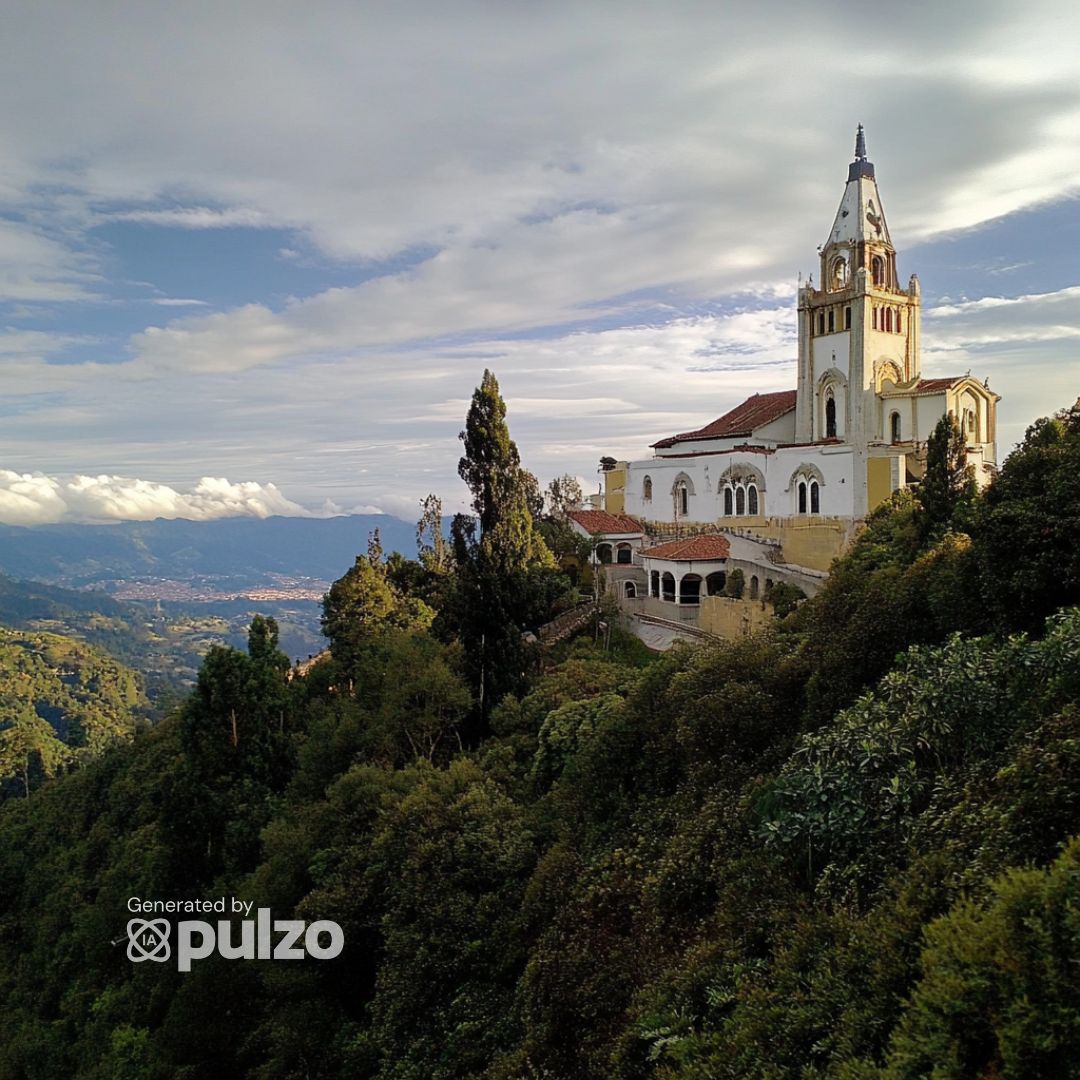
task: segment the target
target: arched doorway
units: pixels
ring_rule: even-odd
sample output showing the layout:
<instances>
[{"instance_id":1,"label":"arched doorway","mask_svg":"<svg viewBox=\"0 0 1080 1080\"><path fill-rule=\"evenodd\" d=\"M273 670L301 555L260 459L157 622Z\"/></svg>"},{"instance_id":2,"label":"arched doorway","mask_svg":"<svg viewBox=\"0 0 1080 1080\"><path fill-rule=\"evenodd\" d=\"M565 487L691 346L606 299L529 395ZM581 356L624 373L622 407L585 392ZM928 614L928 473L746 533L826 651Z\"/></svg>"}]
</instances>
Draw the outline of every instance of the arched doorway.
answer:
<instances>
[{"instance_id":1,"label":"arched doorway","mask_svg":"<svg viewBox=\"0 0 1080 1080\"><path fill-rule=\"evenodd\" d=\"M674 576L669 572L665 572L662 576L661 580L662 590L662 599L671 602L675 602L676 598L676 589Z\"/></svg>"},{"instance_id":2,"label":"arched doorway","mask_svg":"<svg viewBox=\"0 0 1080 1080\"><path fill-rule=\"evenodd\" d=\"M706 579L706 592L708 596L717 596L723 594L726 583L726 573L722 571L717 571L708 575Z\"/></svg>"},{"instance_id":3,"label":"arched doorway","mask_svg":"<svg viewBox=\"0 0 1080 1080\"><path fill-rule=\"evenodd\" d=\"M680 581L680 596L679 603L683 605L700 605L700 599L702 580L699 574L685 574Z\"/></svg>"},{"instance_id":4,"label":"arched doorway","mask_svg":"<svg viewBox=\"0 0 1080 1080\"><path fill-rule=\"evenodd\" d=\"M613 549L611 543L603 543L596 546L596 556L599 563L606 564L610 564L612 560Z\"/></svg>"}]
</instances>

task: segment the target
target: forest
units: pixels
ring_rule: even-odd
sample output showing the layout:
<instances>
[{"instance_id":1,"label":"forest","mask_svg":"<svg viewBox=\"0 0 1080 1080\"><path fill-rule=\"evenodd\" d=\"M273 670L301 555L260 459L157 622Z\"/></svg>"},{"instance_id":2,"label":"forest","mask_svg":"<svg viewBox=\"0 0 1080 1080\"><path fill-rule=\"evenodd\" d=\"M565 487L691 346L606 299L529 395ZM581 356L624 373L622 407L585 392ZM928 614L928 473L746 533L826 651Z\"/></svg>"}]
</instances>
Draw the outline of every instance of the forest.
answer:
<instances>
[{"instance_id":1,"label":"forest","mask_svg":"<svg viewBox=\"0 0 1080 1080\"><path fill-rule=\"evenodd\" d=\"M255 618L246 650L212 647L190 696L166 718L0 809L0 1077L448 1080L714 1080L718 1078L1006 1080L1080 1078L1080 403L1034 423L987 489L976 491L955 423L938 425L923 483L876 510L822 589L757 636L651 653L619 629L601 644L592 631L544 652L525 634L577 599L564 570L581 549L565 523L565 488L543 492L519 460L495 377L487 372L466 418L460 471L474 502L444 539L438 499L424 504L417 560L384 555L377 535L326 594L323 625L332 656L292 681L273 619ZM128 960L123 943L128 897L189 898L239 896L284 918L336 920L346 943L336 959L289 962L206 958L190 970Z\"/></svg>"}]
</instances>

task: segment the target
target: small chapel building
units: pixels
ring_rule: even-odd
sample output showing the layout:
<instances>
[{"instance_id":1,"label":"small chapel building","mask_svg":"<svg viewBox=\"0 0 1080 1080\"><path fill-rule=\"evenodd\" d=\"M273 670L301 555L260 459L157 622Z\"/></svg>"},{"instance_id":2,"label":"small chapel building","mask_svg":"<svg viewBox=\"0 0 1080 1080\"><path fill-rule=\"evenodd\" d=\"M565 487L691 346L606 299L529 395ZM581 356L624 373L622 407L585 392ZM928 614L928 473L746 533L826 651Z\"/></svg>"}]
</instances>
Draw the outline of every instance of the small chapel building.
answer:
<instances>
[{"instance_id":1,"label":"small chapel building","mask_svg":"<svg viewBox=\"0 0 1080 1080\"><path fill-rule=\"evenodd\" d=\"M925 468L927 440L943 414L957 417L967 438L968 459L984 484L996 467L996 394L972 375L923 378L920 346L921 287L915 274L901 285L892 240L861 125L840 203L820 254L817 286L812 278L798 290L798 352L795 390L755 394L710 423L657 441L649 457L617 464L605 471L605 511L641 521L647 536L652 526L712 527L716 532L758 538L779 545L784 563L824 572L850 539L858 522L896 490L919 482ZM636 563L649 554L647 542L634 556ZM651 569L646 580L647 595L654 595Z\"/></svg>"}]
</instances>

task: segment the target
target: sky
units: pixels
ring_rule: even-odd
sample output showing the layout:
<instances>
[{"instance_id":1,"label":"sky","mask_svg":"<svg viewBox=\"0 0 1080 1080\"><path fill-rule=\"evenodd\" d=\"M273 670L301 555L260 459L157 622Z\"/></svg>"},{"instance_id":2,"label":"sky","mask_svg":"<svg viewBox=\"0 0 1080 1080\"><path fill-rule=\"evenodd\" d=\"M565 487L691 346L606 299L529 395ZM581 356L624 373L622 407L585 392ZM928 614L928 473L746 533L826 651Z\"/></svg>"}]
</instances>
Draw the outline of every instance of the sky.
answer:
<instances>
[{"instance_id":1,"label":"sky","mask_svg":"<svg viewBox=\"0 0 1080 1080\"><path fill-rule=\"evenodd\" d=\"M5 0L0 30L0 522L23 524L59 521L387 511L413 520L428 491L456 511L467 497L456 470L467 404L486 367L497 373L524 463L543 481L570 472L595 491L599 457L642 458L657 438L705 424L750 394L795 386L795 296L799 275L812 274L842 193L857 123L863 122L903 280L916 271L923 287L923 375L974 373L999 393L999 456L1004 456L1034 419L1073 403L1080 388L1080 12L1072 4L979 1L869 8L860 3L444 3L53 2Z\"/></svg>"}]
</instances>

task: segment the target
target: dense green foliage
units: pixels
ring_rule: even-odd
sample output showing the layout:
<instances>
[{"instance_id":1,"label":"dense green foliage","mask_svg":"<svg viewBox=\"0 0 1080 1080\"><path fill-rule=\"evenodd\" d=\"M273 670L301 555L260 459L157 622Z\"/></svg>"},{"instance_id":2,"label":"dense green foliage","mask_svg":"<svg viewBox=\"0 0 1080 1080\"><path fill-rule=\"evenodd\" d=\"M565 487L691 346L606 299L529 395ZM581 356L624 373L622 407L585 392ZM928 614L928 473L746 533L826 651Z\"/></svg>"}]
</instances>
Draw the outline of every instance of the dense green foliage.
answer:
<instances>
[{"instance_id":1,"label":"dense green foliage","mask_svg":"<svg viewBox=\"0 0 1080 1080\"><path fill-rule=\"evenodd\" d=\"M154 730L0 812L0 989L6 1005L0 1077L366 1077L372 1080L713 1080L717 1078L1018 1080L1080 1077L1080 563L1066 540L1080 513L1080 411L1035 426L986 495L961 491L927 528L927 508L908 494L878 511L818 596L800 602L768 635L644 658L616 631L606 652L585 638L566 645L495 707L479 733L468 646L440 631L445 567L384 562L376 549L359 561L328 605L334 657L290 684L271 622L253 624L247 652L213 651L186 706ZM131 964L110 941L122 936L127 897L212 897L226 893L272 908L276 917L339 921L347 946L337 960L282 962L206 959L184 976L167 965ZM1005 533L1027 568L1001 558Z\"/></svg>"},{"instance_id":2,"label":"dense green foliage","mask_svg":"<svg viewBox=\"0 0 1080 1080\"><path fill-rule=\"evenodd\" d=\"M131 739L140 721L144 723L148 705L136 673L94 647L61 635L0 629L0 798L27 794L42 782L100 753L116 741Z\"/></svg>"}]
</instances>

